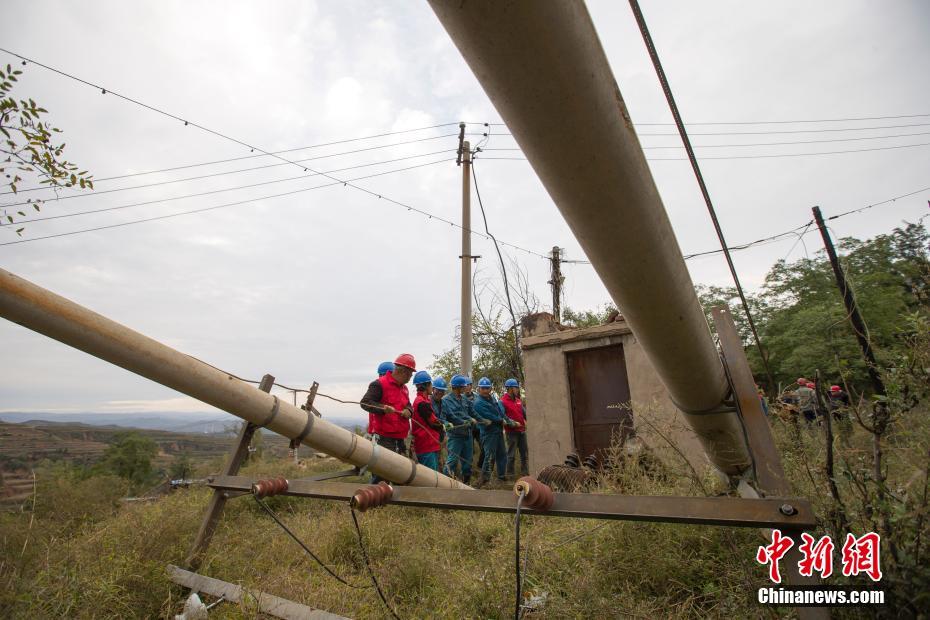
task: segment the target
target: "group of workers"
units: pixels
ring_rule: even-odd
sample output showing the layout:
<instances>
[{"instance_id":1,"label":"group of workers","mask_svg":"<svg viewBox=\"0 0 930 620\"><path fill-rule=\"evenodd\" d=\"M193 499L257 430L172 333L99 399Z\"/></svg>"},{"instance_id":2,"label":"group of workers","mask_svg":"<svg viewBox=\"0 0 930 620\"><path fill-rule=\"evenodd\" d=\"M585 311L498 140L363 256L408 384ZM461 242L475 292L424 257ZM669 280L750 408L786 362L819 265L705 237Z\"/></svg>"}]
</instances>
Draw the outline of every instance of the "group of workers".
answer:
<instances>
[{"instance_id":1,"label":"group of workers","mask_svg":"<svg viewBox=\"0 0 930 620\"><path fill-rule=\"evenodd\" d=\"M796 382L797 388L784 394L781 398L782 402L791 406L801 415L808 424L819 423L818 416L822 416L826 413L819 407L815 383L801 376ZM843 411L848 407L850 403L848 394L838 385L831 385L828 392L826 404L829 412L834 418L839 420L843 418Z\"/></svg>"},{"instance_id":2,"label":"group of workers","mask_svg":"<svg viewBox=\"0 0 930 620\"><path fill-rule=\"evenodd\" d=\"M419 463L438 471L440 467L443 444L447 453L441 471L470 485L475 438L479 443L480 486L490 480L494 468L500 482L515 472L516 452L520 455L522 476L528 473L526 429L526 413L519 382L513 378L507 379L503 385L505 392L498 400L492 381L486 377L479 378L475 395L471 377L460 374L453 375L448 383L443 377L433 377L425 370L417 371L414 357L404 352L393 362L384 362L378 366L378 378L371 382L360 402L361 406L369 415L368 435L380 446L401 454L407 454L407 437L411 438L410 448ZM407 385L412 380L417 395L411 403ZM372 483L379 482L377 476L372 476Z\"/></svg>"}]
</instances>

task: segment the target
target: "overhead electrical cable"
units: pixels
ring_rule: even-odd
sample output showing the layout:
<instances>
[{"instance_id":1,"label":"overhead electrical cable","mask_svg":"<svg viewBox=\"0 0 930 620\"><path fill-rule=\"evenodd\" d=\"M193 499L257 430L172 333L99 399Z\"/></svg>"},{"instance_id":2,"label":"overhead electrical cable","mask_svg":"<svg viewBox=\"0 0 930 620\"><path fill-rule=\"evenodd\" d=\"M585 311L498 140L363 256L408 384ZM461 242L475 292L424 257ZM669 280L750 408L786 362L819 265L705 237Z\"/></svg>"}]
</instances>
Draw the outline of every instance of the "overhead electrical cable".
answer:
<instances>
[{"instance_id":1,"label":"overhead electrical cable","mask_svg":"<svg viewBox=\"0 0 930 620\"><path fill-rule=\"evenodd\" d=\"M104 94L110 94L131 103L172 119L176 120L210 134L258 152L275 158L303 169L308 170L351 188L377 198L386 200L412 210L420 211L369 189L360 186L354 185L349 181L340 179L324 172L317 171L272 152L205 126L196 122L187 120L173 114L88 81L63 71L38 62L32 59L0 47L0 49L4 52L68 78L100 90ZM430 215L424 211L420 213Z\"/></svg>"},{"instance_id":2,"label":"overhead electrical cable","mask_svg":"<svg viewBox=\"0 0 930 620\"><path fill-rule=\"evenodd\" d=\"M921 114L884 116L817 119L776 120L742 121L718 121L696 122L686 122L685 125L746 125L769 124L789 124L812 123L843 122L851 122L873 120L888 120L914 118L930 117L930 113L925 113ZM664 123L634 123L635 126L676 126L676 123L662 122ZM467 123L470 124L482 124L494 126L506 126L506 123Z\"/></svg>"},{"instance_id":3,"label":"overhead electrical cable","mask_svg":"<svg viewBox=\"0 0 930 620\"><path fill-rule=\"evenodd\" d=\"M20 244L35 241L121 227L125 226L215 210L245 204L255 203L262 200L271 199L339 185L347 186L349 183L400 172L448 162L455 160L444 159L436 161L354 178L343 181L336 181L320 185L267 196L259 197L197 209L96 227L1 243L0 246ZM459 229L464 229L460 224L423 210L389 198L378 195L378 197L411 211ZM162 202L157 200L144 203L137 203L83 212L73 215L84 215ZM546 258L544 255L503 240L497 240L501 244L537 257ZM473 229L468 229L470 233L486 240L490 240L489 236ZM65 214L46 218L55 219L69 216L73 214Z\"/></svg>"},{"instance_id":4,"label":"overhead electrical cable","mask_svg":"<svg viewBox=\"0 0 930 620\"><path fill-rule=\"evenodd\" d=\"M766 142L760 143L738 144L693 145L694 148L729 148L752 147L778 146L843 142L868 140L889 139L902 137L906 137L930 135L930 132L916 132L881 136L874 136L850 138L844 138L821 140L810 140L779 142ZM680 145L667 145L663 146L646 146L640 147L644 150L669 149L679 149L684 147ZM482 151L520 151L523 149L517 148L483 148Z\"/></svg>"},{"instance_id":5,"label":"overhead electrical cable","mask_svg":"<svg viewBox=\"0 0 930 620\"><path fill-rule=\"evenodd\" d=\"M695 126L718 125L747 125L770 124L789 124L812 123L841 122L851 122L873 120L889 120L915 118L930 117L930 113L924 114L902 115L887 116L820 119L778 120L752 121L725 121L703 122L687 122L686 125ZM675 126L675 123L669 123L635 123L635 125L642 126Z\"/></svg>"},{"instance_id":6,"label":"overhead electrical cable","mask_svg":"<svg viewBox=\"0 0 930 620\"><path fill-rule=\"evenodd\" d=\"M855 209L843 212L826 218L829 221L848 215L857 213L879 206L897 201L899 199L912 196L926 191L930 191L930 187L926 187L915 191L878 202L874 203Z\"/></svg>"},{"instance_id":7,"label":"overhead electrical cable","mask_svg":"<svg viewBox=\"0 0 930 620\"><path fill-rule=\"evenodd\" d=\"M462 227L454 223L364 187L353 184L352 180L344 180L285 158L276 153L267 150L192 121L186 120L178 116L132 98L113 91L63 71L38 62L1 47L0 51L4 52L68 78L100 90L104 94L110 94L131 103L180 122L215 136L285 162L314 173L368 195L403 207L411 211L448 223L453 226ZM522 251L542 257L543 255L509 243L501 241L501 243ZM467 229L469 233L484 236L471 229ZM17 242L9 242L1 245L8 245Z\"/></svg>"},{"instance_id":8,"label":"overhead electrical cable","mask_svg":"<svg viewBox=\"0 0 930 620\"><path fill-rule=\"evenodd\" d=\"M806 133L828 133L862 131L922 127L930 126L930 123L918 123L916 124L892 125L865 127L839 128L801 129L791 130L742 131L710 132L690 132L689 136L724 136L747 135L776 135ZM642 137L678 137L677 134L665 132L663 133L651 133L637 132L637 136ZM510 136L513 134L507 133L496 133L495 136Z\"/></svg>"},{"instance_id":9,"label":"overhead electrical cable","mask_svg":"<svg viewBox=\"0 0 930 620\"><path fill-rule=\"evenodd\" d=\"M727 247L731 251L738 251L780 240L783 238L798 234L798 231L809 227L813 220L786 231L752 241ZM918 194L930 190L930 186L910 192L831 216L825 219L832 220L858 213L865 210L892 203L900 199ZM686 260L698 257L722 253L723 249L718 249L683 255ZM583 264L590 265L590 261L582 260L562 260L561 264Z\"/></svg>"},{"instance_id":10,"label":"overhead electrical cable","mask_svg":"<svg viewBox=\"0 0 930 620\"><path fill-rule=\"evenodd\" d=\"M775 382L769 366L767 356L762 344L736 270L728 249L726 241L707 187L671 89L644 17L637 0L628 0L663 90L689 159L713 225L725 257L745 313L751 331L759 352L769 384L769 390L774 390Z\"/></svg>"},{"instance_id":11,"label":"overhead electrical cable","mask_svg":"<svg viewBox=\"0 0 930 620\"><path fill-rule=\"evenodd\" d=\"M265 181L252 184L220 189L194 194L188 196L199 196L272 184L309 178L315 176L402 161L441 154L454 151L454 149L444 149L442 150L392 159L366 163L322 172L317 172L280 179ZM230 173L218 173L211 175L206 175L181 179L164 181L134 186L95 191L91 193L83 193L65 196L44 201L45 206L66 200L79 198L96 197L101 195L131 190L151 188L185 181L198 180ZM32 204L28 202L19 202L8 204L0 204L0 207L5 208Z\"/></svg>"},{"instance_id":12,"label":"overhead electrical cable","mask_svg":"<svg viewBox=\"0 0 930 620\"><path fill-rule=\"evenodd\" d=\"M247 185L234 188L230 188L156 199L128 204L85 211L67 213L37 217L15 221L16 225L24 223L38 222L119 210L141 206L171 202L184 199L195 198L240 189L255 187L256 185ZM443 159L425 164L391 170L373 175L367 175L356 179L365 179L432 165L448 161ZM312 178L308 176L303 176L285 180L303 179ZM331 183L326 185L313 187L327 187L339 183ZM9 223L4 224L0 223L0 227L14 225ZM270 182L257 185L270 184Z\"/></svg>"},{"instance_id":13,"label":"overhead electrical cable","mask_svg":"<svg viewBox=\"0 0 930 620\"><path fill-rule=\"evenodd\" d=\"M500 263L503 279L506 300L508 309L512 319L512 328L514 339L515 354L514 359L515 370L519 373L521 382L525 380L523 368L521 361L518 327L518 323L512 306L507 270L496 237L490 232L485 211L478 184L476 173L476 167L473 163L470 167L477 197L486 233L492 240Z\"/></svg>"},{"instance_id":14,"label":"overhead electrical cable","mask_svg":"<svg viewBox=\"0 0 930 620\"><path fill-rule=\"evenodd\" d=\"M741 155L723 156L709 156L702 155L696 158L702 160L725 160L758 159L818 156L880 151L893 150L907 148L930 146L930 143L917 143L919 144L902 145L833 151L825 152L774 154ZM690 157L653 157L645 159L648 161L690 161ZM482 157L486 160L502 160L525 161L527 158L513 157Z\"/></svg>"},{"instance_id":15,"label":"overhead electrical cable","mask_svg":"<svg viewBox=\"0 0 930 620\"><path fill-rule=\"evenodd\" d=\"M386 148L423 142L450 137L455 137L459 134L452 133L415 140L398 142L329 154L293 160L298 163L315 160L330 158ZM254 158L259 157L265 157L265 155L258 155L186 165L163 169L94 179L95 184L100 182L173 171L190 168ZM186 181L225 175L289 165L289 163L276 163L247 168L221 172L175 180L165 181L161 184ZM51 186L40 187L17 190L16 194L44 190L61 189ZM10 194L15 192L0 192L0 195ZM95 191L96 196L103 192Z\"/></svg>"},{"instance_id":16,"label":"overhead electrical cable","mask_svg":"<svg viewBox=\"0 0 930 620\"><path fill-rule=\"evenodd\" d=\"M186 215L204 212L246 204L252 204L260 201L292 195L314 190L341 185L344 182L331 182L325 184L304 188L267 196L257 197L229 203L135 220L91 228L1 243L0 246L18 244L41 240L121 227L141 223L166 219ZM444 159L438 161L421 164L401 169L353 178L351 181L357 181L398 172L447 162L452 160ZM124 206L81 213L81 215L137 206L142 205L124 205ZM459 226L454 223L435 216L431 216L434 218L454 226ZM484 237L480 233L474 233Z\"/></svg>"}]
</instances>

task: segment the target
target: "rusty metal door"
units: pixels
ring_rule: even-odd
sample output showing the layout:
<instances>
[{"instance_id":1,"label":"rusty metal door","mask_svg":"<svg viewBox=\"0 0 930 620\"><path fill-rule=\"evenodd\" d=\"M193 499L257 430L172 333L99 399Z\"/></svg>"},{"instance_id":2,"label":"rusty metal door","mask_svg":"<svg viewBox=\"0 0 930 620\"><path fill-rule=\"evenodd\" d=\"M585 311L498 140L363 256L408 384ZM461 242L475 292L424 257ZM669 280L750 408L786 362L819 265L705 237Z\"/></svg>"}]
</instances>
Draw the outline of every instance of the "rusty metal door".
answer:
<instances>
[{"instance_id":1,"label":"rusty metal door","mask_svg":"<svg viewBox=\"0 0 930 620\"><path fill-rule=\"evenodd\" d=\"M614 438L624 441L632 428L632 412L630 408L630 392L624 354L622 344L567 353L567 357L572 411L573 434L577 453L583 458L595 453L603 459Z\"/></svg>"}]
</instances>

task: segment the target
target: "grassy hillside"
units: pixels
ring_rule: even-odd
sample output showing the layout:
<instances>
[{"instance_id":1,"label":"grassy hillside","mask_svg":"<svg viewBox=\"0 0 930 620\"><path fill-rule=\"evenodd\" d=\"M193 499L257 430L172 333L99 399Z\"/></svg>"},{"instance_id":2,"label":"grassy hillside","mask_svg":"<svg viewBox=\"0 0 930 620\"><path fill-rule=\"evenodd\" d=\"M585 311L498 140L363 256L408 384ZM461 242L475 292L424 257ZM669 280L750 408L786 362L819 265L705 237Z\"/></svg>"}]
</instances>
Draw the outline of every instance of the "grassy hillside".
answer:
<instances>
[{"instance_id":1,"label":"grassy hillside","mask_svg":"<svg viewBox=\"0 0 930 620\"><path fill-rule=\"evenodd\" d=\"M41 471L33 512L30 498L21 513L0 514L0 613L5 617L169 617L180 610L187 593L167 581L165 565L182 563L211 491L202 487L177 492L149 504L119 504L120 480L107 477L70 480L65 472ZM757 530L536 517L525 517L521 535L527 561L525 587L527 595L544 600L528 617L545 618L631 617L636 618L727 618L791 616L792 611L763 609L754 603L755 589L766 584L766 570L754 561L756 547L765 541ZM513 517L486 513L441 511L390 506L359 515L374 570L401 618L512 618L514 599ZM205 574L354 618L380 618L388 616L373 589L350 589L325 574L247 496L231 500L201 571ZM926 498L930 427L927 411L912 410L898 420L883 447L889 487L897 498L890 523L899 558L883 549L884 585L901 596L889 615L908 612L901 603L922 605L917 598L930 582L919 544L930 536ZM299 537L339 574L355 584L369 584L348 509L345 503L274 497L268 502ZM829 494L824 473L825 442L821 428L799 428L775 418L774 426L796 493L810 497L822 522L821 533L832 531L837 504ZM853 533L881 529L880 509L866 483L863 496L861 473L872 453L872 435L851 425L835 441L839 494ZM596 492L695 495L721 492L710 480L695 480L687 469L673 466L648 473L632 462L602 479ZM310 469L297 470L282 460L268 457L245 468L244 475L307 476ZM258 618L253 608L223 603L210 613L213 618ZM315 462L313 469L339 468L338 462ZM837 614L855 618L859 610ZM828 583L844 583L836 575Z\"/></svg>"},{"instance_id":2,"label":"grassy hillside","mask_svg":"<svg viewBox=\"0 0 930 620\"><path fill-rule=\"evenodd\" d=\"M21 423L0 422L0 473L6 472L5 480L31 479L30 470L45 461L81 466L91 465L99 461L107 447L129 431L156 442L158 449L154 464L157 469L165 469L172 459L183 453L195 463L206 463L225 456L230 450L234 440L232 434L185 433L117 426L100 426L69 422L30 421ZM261 441L262 449L275 457L284 457L288 450L288 439L273 433L262 433ZM313 451L303 446L301 455L311 455Z\"/></svg>"}]
</instances>

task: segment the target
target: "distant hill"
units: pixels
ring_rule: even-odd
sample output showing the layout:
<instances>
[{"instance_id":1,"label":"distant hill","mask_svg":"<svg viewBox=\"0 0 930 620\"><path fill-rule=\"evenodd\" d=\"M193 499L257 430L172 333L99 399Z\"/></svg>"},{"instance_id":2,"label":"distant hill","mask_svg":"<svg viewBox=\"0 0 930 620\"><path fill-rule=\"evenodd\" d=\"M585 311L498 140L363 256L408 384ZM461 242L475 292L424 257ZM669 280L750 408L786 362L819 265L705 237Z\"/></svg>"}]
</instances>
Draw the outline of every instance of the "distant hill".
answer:
<instances>
[{"instance_id":1,"label":"distant hill","mask_svg":"<svg viewBox=\"0 0 930 620\"><path fill-rule=\"evenodd\" d=\"M125 432L134 431L152 439L160 446L155 467L165 468L178 454L185 454L195 462L201 462L228 454L234 442L234 435L243 420L227 414L174 413L137 415L88 413L62 414L44 414L17 412L0 414L0 472L27 471L36 464L46 460L85 465L93 464L101 458L108 445L115 442ZM263 445L268 454L282 458L287 455L289 439L263 428ZM353 431L357 424L355 420L326 419ZM306 457L314 452L308 446L303 446L300 453Z\"/></svg>"},{"instance_id":2,"label":"distant hill","mask_svg":"<svg viewBox=\"0 0 930 620\"><path fill-rule=\"evenodd\" d=\"M190 433L221 434L232 428L237 428L242 420L228 413L180 412L148 412L143 414L121 413L99 413L95 412L71 413L4 412L0 414L0 421L13 423L42 424L46 425L63 424L82 424L95 426L118 427ZM361 419L326 416L328 421L351 430L357 425L365 424Z\"/></svg>"}]
</instances>

